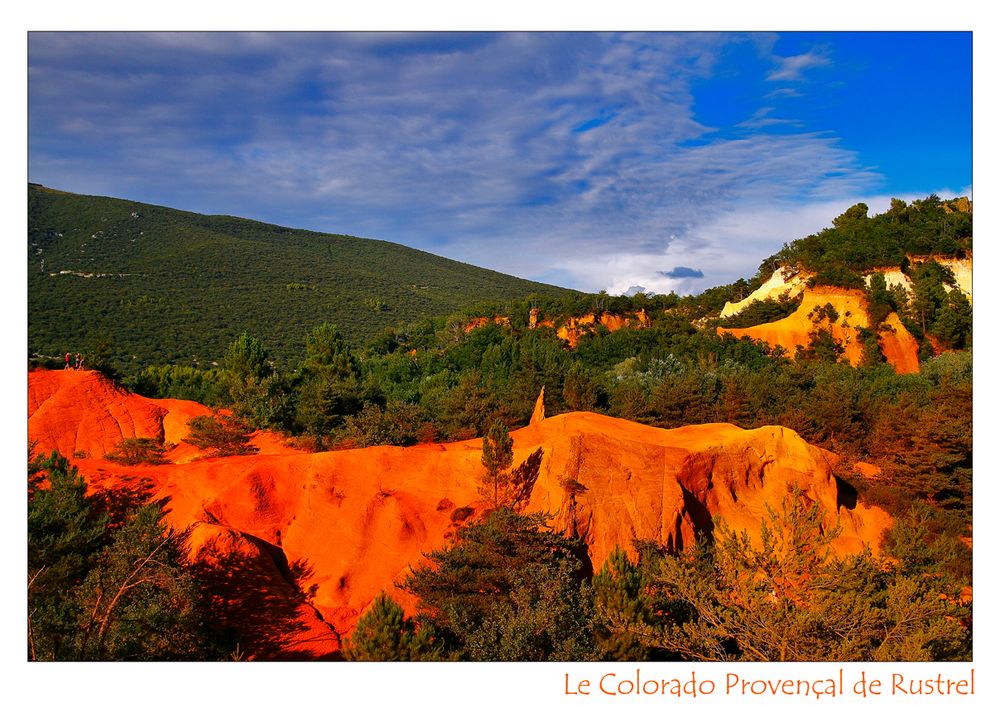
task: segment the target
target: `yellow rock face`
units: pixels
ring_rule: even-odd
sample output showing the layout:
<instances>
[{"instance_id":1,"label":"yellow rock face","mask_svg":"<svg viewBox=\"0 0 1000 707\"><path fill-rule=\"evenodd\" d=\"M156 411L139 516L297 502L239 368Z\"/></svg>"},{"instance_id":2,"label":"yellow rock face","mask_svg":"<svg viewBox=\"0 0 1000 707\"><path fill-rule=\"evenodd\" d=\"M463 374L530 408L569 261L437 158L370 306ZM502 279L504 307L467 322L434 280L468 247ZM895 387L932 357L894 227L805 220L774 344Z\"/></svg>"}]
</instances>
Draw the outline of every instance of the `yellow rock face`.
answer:
<instances>
[{"instance_id":1,"label":"yellow rock face","mask_svg":"<svg viewBox=\"0 0 1000 707\"><path fill-rule=\"evenodd\" d=\"M828 287L808 288L803 294L803 300L795 312L781 320L744 328L731 328L719 327L717 331L720 335L728 333L740 338L746 336L773 346L781 346L789 357L794 356L797 346L808 347L811 334L819 327L827 328L835 340L845 348L844 357L854 366L862 361L863 346L858 337L857 327L868 327L870 323L867 314L866 298L862 291ZM890 313L884 323L889 330L879 334L880 347L888 362L900 373L919 372L918 346L915 340L904 327L895 313ZM824 307L831 304L839 316L835 322L815 323L811 317L815 307Z\"/></svg>"}]
</instances>

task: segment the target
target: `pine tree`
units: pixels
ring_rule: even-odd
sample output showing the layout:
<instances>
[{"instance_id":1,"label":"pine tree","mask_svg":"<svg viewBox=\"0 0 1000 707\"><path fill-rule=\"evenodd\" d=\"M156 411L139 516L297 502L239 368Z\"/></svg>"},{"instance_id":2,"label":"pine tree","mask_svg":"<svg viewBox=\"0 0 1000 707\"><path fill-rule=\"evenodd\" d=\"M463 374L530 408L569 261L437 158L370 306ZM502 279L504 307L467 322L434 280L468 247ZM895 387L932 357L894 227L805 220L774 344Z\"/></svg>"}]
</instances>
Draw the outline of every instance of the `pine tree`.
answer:
<instances>
[{"instance_id":1,"label":"pine tree","mask_svg":"<svg viewBox=\"0 0 1000 707\"><path fill-rule=\"evenodd\" d=\"M578 540L570 539L545 527L542 514L521 515L503 507L493 510L484 520L459 529L454 545L430 554L431 563L416 570L403 587L418 597L421 619L433 625L435 635L440 636L448 659L524 661L551 660L587 660L596 658L591 629L592 595L583 580L584 545Z\"/></svg>"},{"instance_id":2,"label":"pine tree","mask_svg":"<svg viewBox=\"0 0 1000 707\"><path fill-rule=\"evenodd\" d=\"M491 426L482 443L482 463L484 467L484 472L481 478L483 485L481 492L485 497L491 499L494 507L499 507L501 490L509 481L508 470L513 461L513 440L505 423L501 420L496 420Z\"/></svg>"},{"instance_id":3,"label":"pine tree","mask_svg":"<svg viewBox=\"0 0 1000 707\"><path fill-rule=\"evenodd\" d=\"M72 589L84 580L93 558L105 540L106 516L97 513L85 497L86 484L66 459L54 451L49 458L38 456L29 465L28 542L28 654L32 660L59 660L73 657L73 638L79 618L79 608L73 600ZM40 485L46 478L49 482L46 489Z\"/></svg>"},{"instance_id":4,"label":"pine tree","mask_svg":"<svg viewBox=\"0 0 1000 707\"><path fill-rule=\"evenodd\" d=\"M440 650L426 626L417 627L412 619L405 618L402 608L384 593L379 593L371 607L359 620L344 651L346 659L354 661L402 661L435 660L440 658Z\"/></svg>"},{"instance_id":5,"label":"pine tree","mask_svg":"<svg viewBox=\"0 0 1000 707\"><path fill-rule=\"evenodd\" d=\"M77 635L79 658L103 660L180 659L198 657L203 648L197 586L181 559L183 536L167 528L162 519L162 512L156 505L146 505L139 508L114 535L114 540L105 550L77 593L84 620Z\"/></svg>"},{"instance_id":6,"label":"pine tree","mask_svg":"<svg viewBox=\"0 0 1000 707\"><path fill-rule=\"evenodd\" d=\"M209 456L231 456L253 454L259 450L250 443L251 430L244 424L228 415L219 414L214 416L204 415L192 418L188 424L189 434L183 441L204 450L209 450Z\"/></svg>"},{"instance_id":7,"label":"pine tree","mask_svg":"<svg viewBox=\"0 0 1000 707\"><path fill-rule=\"evenodd\" d=\"M159 506L143 505L130 514L121 527L113 529L106 514L97 511L98 503L86 494L86 484L67 460L54 452L49 458L37 457L29 466L28 553L28 655L31 660L152 660L213 657L214 649L203 626L198 589L181 555L183 537L165 527Z\"/></svg>"},{"instance_id":8,"label":"pine tree","mask_svg":"<svg viewBox=\"0 0 1000 707\"><path fill-rule=\"evenodd\" d=\"M959 289L955 288L948 293L932 329L933 335L945 346L956 349L968 347L971 343L972 333L972 308L967 298Z\"/></svg>"},{"instance_id":9,"label":"pine tree","mask_svg":"<svg viewBox=\"0 0 1000 707\"><path fill-rule=\"evenodd\" d=\"M676 659L776 661L968 660L971 634L965 622L969 611L957 603L956 586L942 582L943 566L925 561L876 560L869 551L834 559L829 548L838 531L827 526L817 504L796 490L777 512L769 509L758 541L718 526L714 543L703 543L677 556L664 557L652 590L659 599L655 619L619 620L611 624L618 630L629 630L647 645L669 651ZM887 549L905 551L924 542L919 534L901 534Z\"/></svg>"},{"instance_id":10,"label":"pine tree","mask_svg":"<svg viewBox=\"0 0 1000 707\"><path fill-rule=\"evenodd\" d=\"M358 380L360 373L359 364L350 347L334 325L325 323L313 329L306 338L306 355L299 372L300 378L296 408L296 421L316 439L317 448L323 449L323 437L333 429L341 425L347 416L357 412L360 406L360 394Z\"/></svg>"},{"instance_id":11,"label":"pine tree","mask_svg":"<svg viewBox=\"0 0 1000 707\"><path fill-rule=\"evenodd\" d=\"M605 561L600 571L593 579L595 611L595 635L602 660L622 660L641 661L649 659L649 650L634 634L620 628L625 625L652 621L651 608L645 592L645 584L640 567L632 563L624 550L616 547Z\"/></svg>"},{"instance_id":12,"label":"pine tree","mask_svg":"<svg viewBox=\"0 0 1000 707\"><path fill-rule=\"evenodd\" d=\"M564 400L571 410L594 410L597 404L597 398L596 385L591 375L584 367L580 361L574 361L565 375L562 392Z\"/></svg>"},{"instance_id":13,"label":"pine tree","mask_svg":"<svg viewBox=\"0 0 1000 707\"><path fill-rule=\"evenodd\" d=\"M231 402L232 413L255 429L286 425L289 414L289 393L285 379L274 370L269 360L269 354L261 342L247 332L243 332L229 347L224 358L222 378L223 387Z\"/></svg>"}]
</instances>

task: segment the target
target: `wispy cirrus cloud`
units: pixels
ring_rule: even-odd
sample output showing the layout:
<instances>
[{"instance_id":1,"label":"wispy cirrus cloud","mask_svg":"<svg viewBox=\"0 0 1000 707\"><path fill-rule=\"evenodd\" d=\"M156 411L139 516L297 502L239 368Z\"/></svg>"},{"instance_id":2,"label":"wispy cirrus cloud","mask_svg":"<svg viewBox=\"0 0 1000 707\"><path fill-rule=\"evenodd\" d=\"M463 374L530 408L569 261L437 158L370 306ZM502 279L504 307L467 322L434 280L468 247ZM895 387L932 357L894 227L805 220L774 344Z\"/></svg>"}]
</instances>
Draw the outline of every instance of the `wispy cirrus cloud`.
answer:
<instances>
[{"instance_id":1,"label":"wispy cirrus cloud","mask_svg":"<svg viewBox=\"0 0 1000 707\"><path fill-rule=\"evenodd\" d=\"M789 56L773 58L778 66L768 74L767 81L799 81L805 79L805 74L809 69L830 65L830 59L821 51L815 49L805 53Z\"/></svg>"},{"instance_id":2,"label":"wispy cirrus cloud","mask_svg":"<svg viewBox=\"0 0 1000 707\"><path fill-rule=\"evenodd\" d=\"M882 177L828 132L808 131L801 122L765 106L766 80L794 80L827 61L818 51L782 58L775 69L764 51L754 68L763 87L756 113L731 127L700 119L692 87L709 82L724 68L727 47L761 40L732 34L244 34L32 33L29 38L29 172L32 180L73 191L114 195L210 213L230 213L294 226L391 240L506 272L590 290L623 291L632 285L689 291L752 273L758 251L728 242L741 215L841 202L879 188ZM799 234L778 228L761 237L770 249Z\"/></svg>"}]
</instances>

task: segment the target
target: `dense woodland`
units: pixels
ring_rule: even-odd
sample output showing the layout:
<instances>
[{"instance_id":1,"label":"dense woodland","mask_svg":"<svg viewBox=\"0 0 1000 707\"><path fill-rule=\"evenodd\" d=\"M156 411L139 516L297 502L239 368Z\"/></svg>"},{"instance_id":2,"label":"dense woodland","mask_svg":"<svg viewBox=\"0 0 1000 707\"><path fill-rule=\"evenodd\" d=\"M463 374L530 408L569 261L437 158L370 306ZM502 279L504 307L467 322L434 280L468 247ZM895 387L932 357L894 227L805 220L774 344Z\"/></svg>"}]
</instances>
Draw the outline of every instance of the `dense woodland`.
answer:
<instances>
[{"instance_id":1,"label":"dense woodland","mask_svg":"<svg viewBox=\"0 0 1000 707\"><path fill-rule=\"evenodd\" d=\"M762 271L769 275L781 263L800 264L824 279L835 280L849 278L845 273L857 274L875 267L908 267L910 256L932 254L948 258L963 258L972 254L972 214L967 199L944 201L934 195L908 205L902 200L892 199L890 209L884 213L869 217L867 204L857 204L833 220L832 226L810 236L795 240L762 264Z\"/></svg>"},{"instance_id":2,"label":"dense woodland","mask_svg":"<svg viewBox=\"0 0 1000 707\"><path fill-rule=\"evenodd\" d=\"M98 349L107 353L118 370L133 373L150 364L212 365L241 331L252 330L262 339L280 366L297 362L304 331L329 321L357 344L389 326L453 312L473 301L524 297L532 293L557 293L564 290L464 264L388 242L287 228L229 216L208 216L130 201L66 193L31 184L28 190L28 352L49 356Z\"/></svg>"},{"instance_id":3,"label":"dense woodland","mask_svg":"<svg viewBox=\"0 0 1000 707\"><path fill-rule=\"evenodd\" d=\"M233 414L201 420L192 435L216 450L240 450L250 428L275 428L310 450L484 437L484 474L492 473L494 513L464 528L453 544L432 554L433 564L409 578L404 587L420 599L421 613L409 618L387 597L381 597L363 618L345 655L354 659L580 660L597 659L891 660L968 659L971 654L971 608L956 601L971 580L972 398L971 303L955 288L952 272L932 261L910 263L909 256L971 256L971 214L932 197L870 218L863 204L851 208L829 229L787 245L751 279L691 296L639 294L633 297L551 292L467 307L458 313L382 328L362 341L331 320L305 326L297 320L280 356L273 352L264 323L246 327L203 359L219 365L175 365L168 356L122 372L112 344L90 350L87 360L141 395L193 399ZM661 427L725 421L747 428L776 423L793 429L808 441L842 455L839 478L898 519L879 560L869 554L836 558L829 554L830 528L796 496L766 519L763 549L724 529L680 556L643 544L637 565L618 552L601 568L589 569L580 542L551 532L544 517L523 515L517 501L518 473L503 471L505 429L526 424L542 386L548 415L585 409ZM781 318L798 306L794 299L757 305L730 319L716 319L724 303L744 296L784 263L809 269L820 283L865 287L859 273L874 266L903 265L915 284L912 296L875 275L867 289L872 327L863 365L855 369L842 361L836 343L820 334L791 358L760 343L715 335L715 325L746 326ZM599 326L571 349L548 326L530 328L531 309L558 325L572 315L647 312L651 326L610 331ZM894 310L920 343L921 373L900 376L880 358L876 327ZM853 474L856 460L880 466L880 477L868 480ZM91 570L77 566L65 579L84 589ZM469 329L474 317L490 317L490 323Z\"/></svg>"}]
</instances>

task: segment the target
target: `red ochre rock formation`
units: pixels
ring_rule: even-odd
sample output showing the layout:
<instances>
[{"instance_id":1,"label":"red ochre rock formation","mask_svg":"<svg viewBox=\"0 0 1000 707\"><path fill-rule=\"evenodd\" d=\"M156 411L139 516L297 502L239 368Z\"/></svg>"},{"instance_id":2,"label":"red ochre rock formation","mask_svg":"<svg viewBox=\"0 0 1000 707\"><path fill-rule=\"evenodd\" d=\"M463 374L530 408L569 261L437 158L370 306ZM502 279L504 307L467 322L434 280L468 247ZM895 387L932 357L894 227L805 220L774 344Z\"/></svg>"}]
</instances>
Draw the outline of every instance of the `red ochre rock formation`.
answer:
<instances>
[{"instance_id":1,"label":"red ochre rock formation","mask_svg":"<svg viewBox=\"0 0 1000 707\"><path fill-rule=\"evenodd\" d=\"M465 333L469 333L475 329L480 328L489 324L494 324L502 326L510 326L510 318L507 316L494 315L492 318L488 317L477 317L472 319L464 325L463 329Z\"/></svg>"},{"instance_id":2,"label":"red ochre rock formation","mask_svg":"<svg viewBox=\"0 0 1000 707\"><path fill-rule=\"evenodd\" d=\"M644 310L640 310L632 315L619 315L605 312L599 315L589 314L578 317L569 317L557 330L557 337L567 342L570 348L575 348L584 335L592 333L599 324L613 332L626 328L646 328L650 326L650 319ZM545 326L545 321L540 324Z\"/></svg>"},{"instance_id":3,"label":"red ochre rock formation","mask_svg":"<svg viewBox=\"0 0 1000 707\"><path fill-rule=\"evenodd\" d=\"M93 458L102 458L109 453L125 438L151 438L161 440L168 449L165 458L170 461L186 461L204 455L201 450L182 441L189 433L188 424L193 417L212 414L212 410L196 402L170 399L152 399L129 393L106 378L92 371L37 371L29 374L28 404L29 427L40 450L55 450L68 457L76 453ZM296 453L271 432L257 431L249 441L263 453Z\"/></svg>"},{"instance_id":4,"label":"red ochre rock formation","mask_svg":"<svg viewBox=\"0 0 1000 707\"><path fill-rule=\"evenodd\" d=\"M784 319L746 328L732 328L718 327L717 334L729 333L739 338L746 336L785 349L787 356L795 356L796 346L809 347L811 334L817 327L828 328L836 341L843 346L845 359L856 366L861 363L863 352L863 345L855 328L870 326L864 292L856 290L822 286L804 290L802 301L797 310ZM884 321L879 336L880 348L887 361L900 373L914 373L919 371L918 346L916 341L893 311ZM811 318L814 308L832 305L838 314L837 322L824 321L816 325Z\"/></svg>"},{"instance_id":5,"label":"red ochre rock formation","mask_svg":"<svg viewBox=\"0 0 1000 707\"><path fill-rule=\"evenodd\" d=\"M649 315L643 310L624 315L607 313L596 315L592 313L576 317L570 317L557 327L553 320L539 320L540 312L539 308L531 308L529 315L529 330L543 327L556 329L556 336L566 342L570 348L575 348L583 336L593 333L599 324L613 332L625 328L647 328L652 325ZM463 331L468 333L478 328L491 324L510 326L510 318L497 315L491 318L487 317L473 318L463 326Z\"/></svg>"},{"instance_id":6,"label":"red ochre rock formation","mask_svg":"<svg viewBox=\"0 0 1000 707\"><path fill-rule=\"evenodd\" d=\"M459 527L485 510L477 490L482 469L480 440L399 448L387 446L311 454L289 453L208 459L148 467L122 467L97 458L73 459L92 488L120 488L132 483L144 483L164 506L171 526L190 530L190 554L216 594L218 615L238 628L244 638L243 650L254 658L331 657L378 592L387 591L413 612L416 600L394 587L432 550L446 545ZM540 447L544 458L527 510L554 513L553 525L585 539L593 566L598 569L616 545L632 552L634 540L648 540L676 550L688 546L722 520L732 529L757 534L768 507L776 510L796 486L844 529L835 548L845 553L876 546L890 519L884 512L839 495L833 454L805 443L793 430L772 426L747 431L726 423L661 429L596 414L578 412L547 418L540 412L529 426L512 432L516 464ZM75 397L77 407L124 409L113 419L157 418L151 401L117 391L110 395L94 373L29 373L29 439L39 440L36 452L45 451L53 439L64 454L108 445L108 433L97 425L81 425L73 415L39 415L50 402ZM173 410L174 401L154 401L157 408ZM105 396L89 403L80 395Z\"/></svg>"},{"instance_id":7,"label":"red ochre rock formation","mask_svg":"<svg viewBox=\"0 0 1000 707\"><path fill-rule=\"evenodd\" d=\"M106 378L94 372L71 370L67 371L40 371L29 373L28 403L29 429L40 450L55 450L70 458L75 451L97 459L110 453L123 438L157 438L168 444L178 444L188 433L188 423L191 418L212 413L209 409L197 402L177 400L155 400L127 393Z\"/></svg>"}]
</instances>

